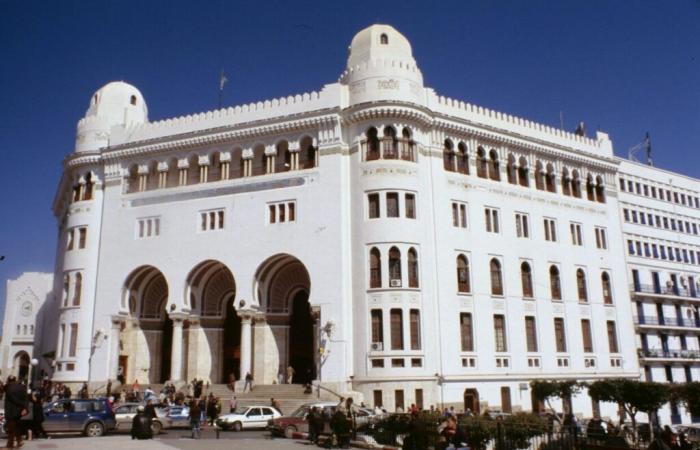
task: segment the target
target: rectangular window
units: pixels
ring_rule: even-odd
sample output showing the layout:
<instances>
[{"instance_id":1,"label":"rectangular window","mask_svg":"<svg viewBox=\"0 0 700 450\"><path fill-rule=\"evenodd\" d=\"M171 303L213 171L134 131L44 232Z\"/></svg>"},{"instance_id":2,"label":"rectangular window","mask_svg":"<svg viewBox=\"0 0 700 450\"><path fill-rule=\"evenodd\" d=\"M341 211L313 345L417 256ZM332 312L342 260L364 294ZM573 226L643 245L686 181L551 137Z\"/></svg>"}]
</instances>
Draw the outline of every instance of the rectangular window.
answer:
<instances>
[{"instance_id":1,"label":"rectangular window","mask_svg":"<svg viewBox=\"0 0 700 450\"><path fill-rule=\"evenodd\" d=\"M521 213L515 213L516 227L516 233L517 237L525 238L529 238L529 233L528 218L527 214Z\"/></svg>"},{"instance_id":2,"label":"rectangular window","mask_svg":"<svg viewBox=\"0 0 700 450\"><path fill-rule=\"evenodd\" d=\"M424 406L423 393L423 389L415 389L415 403L418 410L423 410Z\"/></svg>"},{"instance_id":3,"label":"rectangular window","mask_svg":"<svg viewBox=\"0 0 700 450\"><path fill-rule=\"evenodd\" d=\"M501 387L501 412L509 414L512 413L511 394L509 387Z\"/></svg>"},{"instance_id":4,"label":"rectangular window","mask_svg":"<svg viewBox=\"0 0 700 450\"><path fill-rule=\"evenodd\" d=\"M406 218L414 219L416 218L415 203L415 195L410 193L405 193L405 214Z\"/></svg>"},{"instance_id":5,"label":"rectangular window","mask_svg":"<svg viewBox=\"0 0 700 450\"><path fill-rule=\"evenodd\" d=\"M269 216L269 223L272 224L276 223L276 205L272 204L268 206L269 212L268 211Z\"/></svg>"},{"instance_id":6,"label":"rectangular window","mask_svg":"<svg viewBox=\"0 0 700 450\"><path fill-rule=\"evenodd\" d=\"M391 309L390 314L391 336L391 350L401 350L404 348L403 329L403 324L402 309Z\"/></svg>"},{"instance_id":7,"label":"rectangular window","mask_svg":"<svg viewBox=\"0 0 700 450\"><path fill-rule=\"evenodd\" d=\"M70 336L69 353L68 357L75 357L77 352L78 323L72 323L70 326Z\"/></svg>"},{"instance_id":8,"label":"rectangular window","mask_svg":"<svg viewBox=\"0 0 700 450\"><path fill-rule=\"evenodd\" d=\"M380 390L374 390L373 393L373 403L375 407L380 406L378 407L383 407L382 396L382 391Z\"/></svg>"},{"instance_id":9,"label":"rectangular window","mask_svg":"<svg viewBox=\"0 0 700 450\"><path fill-rule=\"evenodd\" d=\"M78 248L83 250L86 246L87 232L87 228L85 227L80 227L78 230L79 235Z\"/></svg>"},{"instance_id":10,"label":"rectangular window","mask_svg":"<svg viewBox=\"0 0 700 450\"><path fill-rule=\"evenodd\" d=\"M58 347L57 352L60 356L61 358L65 357L65 343L64 345L66 327L65 324L61 324L60 327L58 339Z\"/></svg>"},{"instance_id":11,"label":"rectangular window","mask_svg":"<svg viewBox=\"0 0 700 450\"><path fill-rule=\"evenodd\" d=\"M625 222L629 222L629 210L625 208L624 210L623 208L623 215Z\"/></svg>"},{"instance_id":12,"label":"rectangular window","mask_svg":"<svg viewBox=\"0 0 700 450\"><path fill-rule=\"evenodd\" d=\"M601 227L596 227L595 229L596 241L596 245L598 249L607 249L607 242L606 229Z\"/></svg>"},{"instance_id":13,"label":"rectangular window","mask_svg":"<svg viewBox=\"0 0 700 450\"><path fill-rule=\"evenodd\" d=\"M538 352L538 347L537 339L536 324L535 317L527 316L525 320L526 342L527 352Z\"/></svg>"},{"instance_id":14,"label":"rectangular window","mask_svg":"<svg viewBox=\"0 0 700 450\"><path fill-rule=\"evenodd\" d=\"M379 343L383 344L384 340L383 331L383 314L382 310L378 309L373 309L371 312L371 321L372 343Z\"/></svg>"},{"instance_id":15,"label":"rectangular window","mask_svg":"<svg viewBox=\"0 0 700 450\"><path fill-rule=\"evenodd\" d=\"M143 218L137 220L137 235L139 239L154 237L159 235L160 231L160 219L157 217L150 218Z\"/></svg>"},{"instance_id":16,"label":"rectangular window","mask_svg":"<svg viewBox=\"0 0 700 450\"><path fill-rule=\"evenodd\" d=\"M224 228L224 210L222 209L200 212L200 231L210 231L219 230ZM274 223L272 220L270 223Z\"/></svg>"},{"instance_id":17,"label":"rectangular window","mask_svg":"<svg viewBox=\"0 0 700 450\"><path fill-rule=\"evenodd\" d=\"M485 208L485 216L486 232L499 233L499 227L498 210L493 208Z\"/></svg>"},{"instance_id":18,"label":"rectangular window","mask_svg":"<svg viewBox=\"0 0 700 450\"><path fill-rule=\"evenodd\" d=\"M505 323L505 317L502 315L494 315L494 324L495 346L495 352L507 352L507 345Z\"/></svg>"},{"instance_id":19,"label":"rectangular window","mask_svg":"<svg viewBox=\"0 0 700 450\"><path fill-rule=\"evenodd\" d=\"M571 234L572 244L576 246L583 246L582 237L581 224L575 223L571 222L573 223L570 223L570 230Z\"/></svg>"},{"instance_id":20,"label":"rectangular window","mask_svg":"<svg viewBox=\"0 0 700 450\"><path fill-rule=\"evenodd\" d=\"M544 230L545 240L553 242L557 242L556 223L555 219L545 218L543 224L544 222Z\"/></svg>"},{"instance_id":21,"label":"rectangular window","mask_svg":"<svg viewBox=\"0 0 700 450\"><path fill-rule=\"evenodd\" d=\"M399 200L398 193L392 192L386 194L387 212L387 217L396 218L400 217L399 210Z\"/></svg>"},{"instance_id":22,"label":"rectangular window","mask_svg":"<svg viewBox=\"0 0 700 450\"><path fill-rule=\"evenodd\" d=\"M405 410L404 401L404 391L402 390L395 390L395 409L398 409Z\"/></svg>"},{"instance_id":23,"label":"rectangular window","mask_svg":"<svg viewBox=\"0 0 700 450\"><path fill-rule=\"evenodd\" d=\"M625 190L625 180L623 178L619 178L619 180L620 190L624 192Z\"/></svg>"},{"instance_id":24,"label":"rectangular window","mask_svg":"<svg viewBox=\"0 0 700 450\"><path fill-rule=\"evenodd\" d=\"M421 337L420 318L420 314L419 310L415 309L410 309L410 338L411 350L421 350Z\"/></svg>"},{"instance_id":25,"label":"rectangular window","mask_svg":"<svg viewBox=\"0 0 700 450\"><path fill-rule=\"evenodd\" d=\"M591 328L590 320L586 319L582 319L581 322L582 333L583 347L583 351L586 353L592 353L593 351L592 331Z\"/></svg>"},{"instance_id":26,"label":"rectangular window","mask_svg":"<svg viewBox=\"0 0 700 450\"><path fill-rule=\"evenodd\" d=\"M74 231L76 231L72 228L68 229L66 234L67 238L67 243L66 250L68 251L73 250L74 246Z\"/></svg>"},{"instance_id":27,"label":"rectangular window","mask_svg":"<svg viewBox=\"0 0 700 450\"><path fill-rule=\"evenodd\" d=\"M461 313L460 316L461 345L461 350L464 352L470 352L474 351L473 328L472 321L472 317L471 313Z\"/></svg>"},{"instance_id":28,"label":"rectangular window","mask_svg":"<svg viewBox=\"0 0 700 450\"><path fill-rule=\"evenodd\" d=\"M557 352L567 352L566 338L564 324L564 318L554 318L555 343Z\"/></svg>"},{"instance_id":29,"label":"rectangular window","mask_svg":"<svg viewBox=\"0 0 700 450\"><path fill-rule=\"evenodd\" d=\"M378 193L368 194L368 205L369 209L368 214L369 219L374 219L380 217L380 201Z\"/></svg>"},{"instance_id":30,"label":"rectangular window","mask_svg":"<svg viewBox=\"0 0 700 450\"><path fill-rule=\"evenodd\" d=\"M453 227L467 228L467 204L460 202L452 202Z\"/></svg>"},{"instance_id":31,"label":"rectangular window","mask_svg":"<svg viewBox=\"0 0 700 450\"><path fill-rule=\"evenodd\" d=\"M296 222L296 202L292 201L287 201L268 204L268 223L270 224L292 222ZM224 211L220 210L218 213L218 221L217 225L222 229L224 228Z\"/></svg>"},{"instance_id":32,"label":"rectangular window","mask_svg":"<svg viewBox=\"0 0 700 450\"><path fill-rule=\"evenodd\" d=\"M616 326L614 321L607 321L607 329L609 348L610 353L618 353L619 351L617 336L616 331Z\"/></svg>"}]
</instances>

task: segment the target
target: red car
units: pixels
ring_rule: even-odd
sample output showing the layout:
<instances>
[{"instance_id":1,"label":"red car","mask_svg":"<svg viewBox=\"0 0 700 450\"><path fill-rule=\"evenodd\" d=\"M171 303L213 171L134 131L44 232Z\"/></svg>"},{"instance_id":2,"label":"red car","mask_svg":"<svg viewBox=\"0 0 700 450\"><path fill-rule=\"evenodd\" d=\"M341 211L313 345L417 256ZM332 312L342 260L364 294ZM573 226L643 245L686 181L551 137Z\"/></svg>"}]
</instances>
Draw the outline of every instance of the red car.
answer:
<instances>
[{"instance_id":1,"label":"red car","mask_svg":"<svg viewBox=\"0 0 700 450\"><path fill-rule=\"evenodd\" d=\"M332 409L338 406L339 402L314 402L305 404L301 406L291 414L268 421L268 429L274 435L292 438L294 432L308 433L308 427L307 416L311 408L314 407L321 409L324 416L328 417L331 415ZM369 423L371 416L373 416L373 411L362 408L357 410L356 417L356 422L358 427Z\"/></svg>"}]
</instances>

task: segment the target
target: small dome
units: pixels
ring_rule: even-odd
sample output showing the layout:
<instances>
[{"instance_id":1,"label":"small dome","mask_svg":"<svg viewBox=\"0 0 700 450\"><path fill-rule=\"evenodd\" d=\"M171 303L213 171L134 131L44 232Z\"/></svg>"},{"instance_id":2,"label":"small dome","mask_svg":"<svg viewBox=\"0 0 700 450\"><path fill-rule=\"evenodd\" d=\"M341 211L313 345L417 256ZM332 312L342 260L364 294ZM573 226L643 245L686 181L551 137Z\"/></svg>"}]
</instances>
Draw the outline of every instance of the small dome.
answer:
<instances>
[{"instance_id":1,"label":"small dome","mask_svg":"<svg viewBox=\"0 0 700 450\"><path fill-rule=\"evenodd\" d=\"M412 54L412 49L408 40L392 26L380 24L374 24L362 30L356 34L352 40L350 47L350 52L347 65L348 69L373 60L401 60L415 64Z\"/></svg>"},{"instance_id":2,"label":"small dome","mask_svg":"<svg viewBox=\"0 0 700 450\"><path fill-rule=\"evenodd\" d=\"M94 93L91 99L89 108L86 113L86 117L95 116L105 120L110 126L121 125L128 125L148 122L148 113L147 106L140 91L135 87L122 81L116 81L107 84Z\"/></svg>"}]
</instances>

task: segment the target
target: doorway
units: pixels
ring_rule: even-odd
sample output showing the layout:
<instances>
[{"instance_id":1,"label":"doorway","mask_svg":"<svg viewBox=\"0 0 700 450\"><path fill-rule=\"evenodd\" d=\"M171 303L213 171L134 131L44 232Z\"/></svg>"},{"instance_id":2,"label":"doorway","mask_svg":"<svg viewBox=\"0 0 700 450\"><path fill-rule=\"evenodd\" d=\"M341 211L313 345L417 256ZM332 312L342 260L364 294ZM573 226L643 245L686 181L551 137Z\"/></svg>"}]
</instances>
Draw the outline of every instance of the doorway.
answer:
<instances>
[{"instance_id":1,"label":"doorway","mask_svg":"<svg viewBox=\"0 0 700 450\"><path fill-rule=\"evenodd\" d=\"M474 389L466 389L464 395L464 404L465 412L469 410L474 414L477 415L480 413L479 397L478 390Z\"/></svg>"},{"instance_id":2,"label":"doorway","mask_svg":"<svg viewBox=\"0 0 700 450\"><path fill-rule=\"evenodd\" d=\"M170 380L171 372L172 346L173 322L169 317L166 317L163 322L161 352L161 358L160 382L164 383Z\"/></svg>"},{"instance_id":3,"label":"doorway","mask_svg":"<svg viewBox=\"0 0 700 450\"><path fill-rule=\"evenodd\" d=\"M226 306L224 326L223 361L221 378L224 382L228 382L230 374L233 373L237 380L241 380L241 375L245 376L245 374L240 374L240 350L241 328L241 320L234 307L232 301L227 301Z\"/></svg>"},{"instance_id":4,"label":"doorway","mask_svg":"<svg viewBox=\"0 0 700 450\"><path fill-rule=\"evenodd\" d=\"M294 380L295 384L304 384L313 381L316 376L316 372L313 343L314 343L314 323L312 318L310 305L308 299L308 292L303 290L296 293L292 300L289 333L289 351L288 355L289 365L294 369L295 373Z\"/></svg>"}]
</instances>

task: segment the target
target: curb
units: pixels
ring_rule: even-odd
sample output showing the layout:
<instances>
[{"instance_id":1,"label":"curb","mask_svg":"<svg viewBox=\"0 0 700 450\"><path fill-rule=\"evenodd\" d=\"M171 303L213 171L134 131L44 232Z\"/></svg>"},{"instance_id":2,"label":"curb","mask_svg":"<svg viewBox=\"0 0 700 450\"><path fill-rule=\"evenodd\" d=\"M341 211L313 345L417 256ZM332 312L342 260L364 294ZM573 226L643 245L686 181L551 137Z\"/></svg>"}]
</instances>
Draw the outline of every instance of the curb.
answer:
<instances>
[{"instance_id":1,"label":"curb","mask_svg":"<svg viewBox=\"0 0 700 450\"><path fill-rule=\"evenodd\" d=\"M398 447L388 446L375 445L365 442L356 440L351 442L351 446L353 447L366 449L377 450L402 450ZM297 439L308 440L308 433L294 432L292 435L292 439Z\"/></svg>"}]
</instances>

